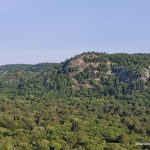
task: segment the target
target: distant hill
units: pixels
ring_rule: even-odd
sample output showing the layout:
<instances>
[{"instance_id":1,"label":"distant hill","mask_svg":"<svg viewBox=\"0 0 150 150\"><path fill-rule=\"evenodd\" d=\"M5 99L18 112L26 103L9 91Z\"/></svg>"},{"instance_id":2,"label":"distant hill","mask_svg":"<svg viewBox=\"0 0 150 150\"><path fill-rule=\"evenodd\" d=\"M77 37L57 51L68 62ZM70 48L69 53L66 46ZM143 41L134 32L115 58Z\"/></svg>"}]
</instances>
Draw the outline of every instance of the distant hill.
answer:
<instances>
[{"instance_id":1,"label":"distant hill","mask_svg":"<svg viewBox=\"0 0 150 150\"><path fill-rule=\"evenodd\" d=\"M33 65L27 64L10 64L8 65L4 65L0 66L0 73L9 72L21 71L25 70L29 67Z\"/></svg>"},{"instance_id":2,"label":"distant hill","mask_svg":"<svg viewBox=\"0 0 150 150\"><path fill-rule=\"evenodd\" d=\"M3 88L9 90L7 89L11 89L16 86L22 81L25 81L35 77L37 75L42 72L47 70L51 70L53 67L58 66L60 65L57 63L40 63L38 64L33 65L29 64L13 64L0 66L0 79L1 89Z\"/></svg>"},{"instance_id":3,"label":"distant hill","mask_svg":"<svg viewBox=\"0 0 150 150\"><path fill-rule=\"evenodd\" d=\"M0 73L9 72L24 71L36 72L40 72L50 69L55 66L57 66L60 64L56 63L41 63L33 65L29 64L16 64L4 65L0 66Z\"/></svg>"}]
</instances>

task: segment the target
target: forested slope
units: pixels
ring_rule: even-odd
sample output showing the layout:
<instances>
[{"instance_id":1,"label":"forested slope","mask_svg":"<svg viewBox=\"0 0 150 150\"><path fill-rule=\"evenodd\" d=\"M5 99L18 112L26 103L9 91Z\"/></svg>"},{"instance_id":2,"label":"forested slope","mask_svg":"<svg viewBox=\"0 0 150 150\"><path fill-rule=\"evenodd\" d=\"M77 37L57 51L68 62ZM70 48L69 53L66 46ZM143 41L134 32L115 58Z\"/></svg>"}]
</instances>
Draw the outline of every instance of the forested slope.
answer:
<instances>
[{"instance_id":1,"label":"forested slope","mask_svg":"<svg viewBox=\"0 0 150 150\"><path fill-rule=\"evenodd\" d=\"M135 150L148 149L148 145L136 145L136 143L149 143L150 137L150 54L110 54L91 52L80 54L65 61L60 64L46 63L34 65L8 65L0 67L0 150Z\"/></svg>"}]
</instances>

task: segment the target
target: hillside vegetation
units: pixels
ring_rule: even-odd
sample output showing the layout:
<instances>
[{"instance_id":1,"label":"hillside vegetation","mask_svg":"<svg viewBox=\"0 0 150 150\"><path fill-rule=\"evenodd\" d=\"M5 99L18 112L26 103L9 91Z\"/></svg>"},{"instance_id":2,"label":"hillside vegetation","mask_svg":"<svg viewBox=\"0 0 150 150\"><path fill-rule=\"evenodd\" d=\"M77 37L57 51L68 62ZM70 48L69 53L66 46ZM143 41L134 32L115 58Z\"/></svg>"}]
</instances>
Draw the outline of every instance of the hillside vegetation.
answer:
<instances>
[{"instance_id":1,"label":"hillside vegetation","mask_svg":"<svg viewBox=\"0 0 150 150\"><path fill-rule=\"evenodd\" d=\"M150 147L147 145L137 145L137 143L150 143L150 58L150 54L109 54L103 53L89 52L80 54L65 61L60 64L50 63L46 63L34 65L24 65L20 64L14 65L6 65L0 67L0 150L145 150Z\"/></svg>"}]
</instances>

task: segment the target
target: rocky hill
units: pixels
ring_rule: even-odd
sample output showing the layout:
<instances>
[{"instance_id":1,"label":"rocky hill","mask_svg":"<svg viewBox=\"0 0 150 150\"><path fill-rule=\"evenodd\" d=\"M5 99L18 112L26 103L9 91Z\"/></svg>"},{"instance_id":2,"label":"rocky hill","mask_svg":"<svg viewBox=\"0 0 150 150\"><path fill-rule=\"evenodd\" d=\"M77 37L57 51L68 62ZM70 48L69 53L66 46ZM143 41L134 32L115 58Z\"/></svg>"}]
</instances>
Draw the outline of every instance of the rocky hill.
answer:
<instances>
[{"instance_id":1,"label":"rocky hill","mask_svg":"<svg viewBox=\"0 0 150 150\"><path fill-rule=\"evenodd\" d=\"M64 73L65 74L73 81L73 86L72 84L73 89L78 90L76 89L81 89L81 87L88 88L93 88L93 89L100 85L104 85L104 81L108 81L111 78L116 78L120 84L122 83L126 83L130 84L133 82L138 82L142 81L147 82L147 81L150 77L150 63L147 57L146 58L143 56L139 54L140 55L135 55L117 54L111 55L99 53L92 52L90 53L84 53L68 60L64 62L61 66ZM122 58L122 62L118 62L118 60Z\"/></svg>"}]
</instances>

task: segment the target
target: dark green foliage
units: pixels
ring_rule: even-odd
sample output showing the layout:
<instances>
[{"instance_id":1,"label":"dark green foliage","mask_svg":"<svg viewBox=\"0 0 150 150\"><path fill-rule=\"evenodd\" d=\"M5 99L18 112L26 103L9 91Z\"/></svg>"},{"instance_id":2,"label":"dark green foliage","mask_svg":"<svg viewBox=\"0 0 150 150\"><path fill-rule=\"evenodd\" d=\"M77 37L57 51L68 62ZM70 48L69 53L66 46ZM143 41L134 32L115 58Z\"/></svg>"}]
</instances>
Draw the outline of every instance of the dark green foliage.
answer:
<instances>
[{"instance_id":1,"label":"dark green foliage","mask_svg":"<svg viewBox=\"0 0 150 150\"><path fill-rule=\"evenodd\" d=\"M50 98L49 94L49 98L41 97L40 99L36 98L34 101L30 100L25 100L24 97L17 97L14 101L4 98L0 102L0 135L1 147L5 148L9 146L15 149L52 149L56 150L58 149L62 150L79 149L99 150L115 148L113 149L141 149L141 146L135 146L135 143L140 142L149 142L150 135L149 134L150 113L147 112L147 107L150 105L148 100L140 99L139 98L127 101L128 100L120 100L105 98L90 99L86 98L79 98L73 97L62 99L64 98Z\"/></svg>"}]
</instances>

